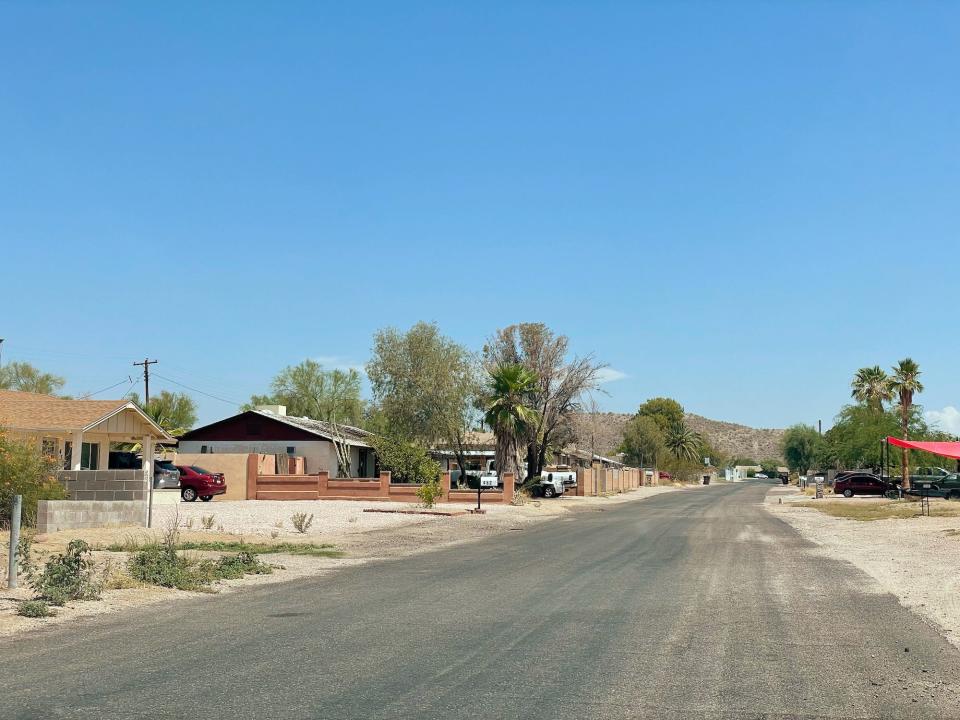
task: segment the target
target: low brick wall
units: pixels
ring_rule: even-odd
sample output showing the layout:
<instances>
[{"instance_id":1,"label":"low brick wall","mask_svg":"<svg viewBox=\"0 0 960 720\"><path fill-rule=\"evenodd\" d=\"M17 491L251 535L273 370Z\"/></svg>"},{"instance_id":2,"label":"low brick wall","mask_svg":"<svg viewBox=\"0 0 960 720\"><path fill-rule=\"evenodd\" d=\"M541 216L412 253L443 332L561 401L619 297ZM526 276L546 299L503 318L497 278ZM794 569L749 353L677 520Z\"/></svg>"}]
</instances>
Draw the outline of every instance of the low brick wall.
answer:
<instances>
[{"instance_id":1,"label":"low brick wall","mask_svg":"<svg viewBox=\"0 0 960 720\"><path fill-rule=\"evenodd\" d=\"M145 501L149 492L143 470L82 470L80 471L61 471L57 473L57 480L63 484L69 494L70 499L76 501Z\"/></svg>"},{"instance_id":2,"label":"low brick wall","mask_svg":"<svg viewBox=\"0 0 960 720\"><path fill-rule=\"evenodd\" d=\"M37 530L40 534L69 529L133 526L145 526L147 507L144 501L122 501L42 500L38 502Z\"/></svg>"},{"instance_id":3,"label":"low brick wall","mask_svg":"<svg viewBox=\"0 0 960 720\"><path fill-rule=\"evenodd\" d=\"M311 475L256 475L248 486L248 499L271 500L363 500L409 502L419 502L416 491L420 486L416 484L392 483L390 472L381 473L379 478L330 478L326 471ZM475 502L477 494L475 490L452 490L450 472L441 475L442 495L438 502ZM482 494L482 503L503 503L512 500L514 488L514 476L508 472L504 477L504 490L485 490Z\"/></svg>"}]
</instances>

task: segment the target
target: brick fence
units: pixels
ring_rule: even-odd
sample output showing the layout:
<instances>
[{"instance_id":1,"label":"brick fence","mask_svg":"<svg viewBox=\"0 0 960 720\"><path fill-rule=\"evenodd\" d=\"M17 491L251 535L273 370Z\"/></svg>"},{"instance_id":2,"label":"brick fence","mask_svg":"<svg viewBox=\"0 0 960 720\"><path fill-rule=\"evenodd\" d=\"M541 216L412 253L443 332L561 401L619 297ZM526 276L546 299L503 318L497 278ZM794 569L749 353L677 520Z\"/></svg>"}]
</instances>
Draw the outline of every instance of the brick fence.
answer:
<instances>
[{"instance_id":1,"label":"brick fence","mask_svg":"<svg viewBox=\"0 0 960 720\"><path fill-rule=\"evenodd\" d=\"M119 527L133 525L144 526L146 518L146 504L142 500L132 501L106 501L62 500L54 501L42 500L38 502L37 525L37 533L54 532L67 529Z\"/></svg>"},{"instance_id":2,"label":"brick fence","mask_svg":"<svg viewBox=\"0 0 960 720\"><path fill-rule=\"evenodd\" d=\"M65 487L71 500L78 501L145 501L148 493L147 481L142 470L81 470L79 471L59 471L56 475L57 480Z\"/></svg>"},{"instance_id":3,"label":"brick fence","mask_svg":"<svg viewBox=\"0 0 960 720\"><path fill-rule=\"evenodd\" d=\"M248 471L247 480L247 499L270 500L356 500L418 502L417 491L421 485L391 482L391 473L383 471L378 478L331 478L327 472L305 475L285 475L271 474L263 475ZM442 494L437 502L456 502L469 503L476 500L477 494L476 490L460 490L451 488L451 477L448 471L441 475ZM483 503L503 503L512 500L515 480L513 474L505 473L503 489L482 491ZM249 463L255 463L257 455L250 455Z\"/></svg>"}]
</instances>

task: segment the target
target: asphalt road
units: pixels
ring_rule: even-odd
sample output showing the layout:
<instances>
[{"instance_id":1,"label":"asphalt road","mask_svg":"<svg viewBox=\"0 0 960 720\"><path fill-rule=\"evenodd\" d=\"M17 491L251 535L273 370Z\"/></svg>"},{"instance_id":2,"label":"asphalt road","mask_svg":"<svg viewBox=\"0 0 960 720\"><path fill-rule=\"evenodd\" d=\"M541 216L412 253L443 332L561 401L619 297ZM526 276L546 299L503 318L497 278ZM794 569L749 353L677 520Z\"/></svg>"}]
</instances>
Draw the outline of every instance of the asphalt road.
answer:
<instances>
[{"instance_id":1,"label":"asphalt road","mask_svg":"<svg viewBox=\"0 0 960 720\"><path fill-rule=\"evenodd\" d=\"M36 636L1 642L0 718L15 718L444 718L960 718L960 653L852 566L817 555L791 528L765 512L760 504L770 484L747 483L660 495L450 549L348 569L327 577L281 584L98 619L83 629L52 629Z\"/></svg>"}]
</instances>

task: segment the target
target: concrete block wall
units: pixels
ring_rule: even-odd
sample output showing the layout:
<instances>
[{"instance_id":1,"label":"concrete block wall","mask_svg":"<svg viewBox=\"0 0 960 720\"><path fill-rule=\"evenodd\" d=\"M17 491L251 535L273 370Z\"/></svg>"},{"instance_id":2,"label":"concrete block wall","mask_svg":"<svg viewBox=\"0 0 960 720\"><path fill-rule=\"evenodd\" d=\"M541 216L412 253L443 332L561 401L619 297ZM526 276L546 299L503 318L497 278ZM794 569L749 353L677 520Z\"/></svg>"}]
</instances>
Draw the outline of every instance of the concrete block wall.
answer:
<instances>
[{"instance_id":1,"label":"concrete block wall","mask_svg":"<svg viewBox=\"0 0 960 720\"><path fill-rule=\"evenodd\" d=\"M145 526L146 504L143 500L133 501L100 501L60 500L54 501L42 500L38 502L37 530L40 534L69 529L133 526Z\"/></svg>"},{"instance_id":2,"label":"concrete block wall","mask_svg":"<svg viewBox=\"0 0 960 720\"><path fill-rule=\"evenodd\" d=\"M147 499L148 487L142 470L83 470L79 471L59 471L56 478L65 486L71 501L143 501Z\"/></svg>"}]
</instances>

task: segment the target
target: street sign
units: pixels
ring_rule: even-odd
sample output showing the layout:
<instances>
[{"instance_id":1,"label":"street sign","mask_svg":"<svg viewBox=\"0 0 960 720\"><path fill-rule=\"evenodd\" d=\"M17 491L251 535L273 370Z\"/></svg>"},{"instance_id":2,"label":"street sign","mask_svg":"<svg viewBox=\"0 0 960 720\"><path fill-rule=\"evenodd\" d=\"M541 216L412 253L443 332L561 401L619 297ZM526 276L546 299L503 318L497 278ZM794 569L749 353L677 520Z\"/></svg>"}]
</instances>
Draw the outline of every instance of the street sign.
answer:
<instances>
[{"instance_id":1,"label":"street sign","mask_svg":"<svg viewBox=\"0 0 960 720\"><path fill-rule=\"evenodd\" d=\"M480 487L498 487L498 477L480 477Z\"/></svg>"}]
</instances>

